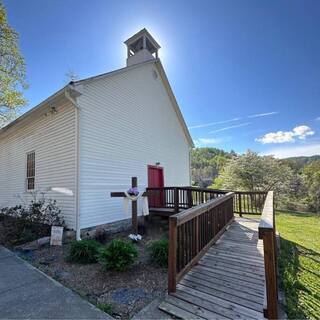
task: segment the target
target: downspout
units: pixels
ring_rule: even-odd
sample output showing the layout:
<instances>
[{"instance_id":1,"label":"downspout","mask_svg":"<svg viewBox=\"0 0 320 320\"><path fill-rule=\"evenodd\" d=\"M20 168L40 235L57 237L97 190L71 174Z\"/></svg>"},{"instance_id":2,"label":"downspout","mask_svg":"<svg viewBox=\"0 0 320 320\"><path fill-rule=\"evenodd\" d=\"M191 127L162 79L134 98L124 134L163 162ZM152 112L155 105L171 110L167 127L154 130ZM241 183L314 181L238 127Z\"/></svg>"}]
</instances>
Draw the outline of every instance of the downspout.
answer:
<instances>
[{"instance_id":1,"label":"downspout","mask_svg":"<svg viewBox=\"0 0 320 320\"><path fill-rule=\"evenodd\" d=\"M80 133L79 129L79 125L80 107L76 100L70 94L67 87L65 91L65 96L72 104L75 108L75 128L76 136L75 138L76 154L75 160L76 164L76 171L75 178L76 182L75 201L76 223L76 240L81 240L80 218L80 194L79 196L80 189L80 185L79 181L80 175L80 166L79 161L80 157L79 138Z\"/></svg>"},{"instance_id":2,"label":"downspout","mask_svg":"<svg viewBox=\"0 0 320 320\"><path fill-rule=\"evenodd\" d=\"M189 185L192 186L192 175L191 160L191 155L192 149L190 146L189 151Z\"/></svg>"}]
</instances>

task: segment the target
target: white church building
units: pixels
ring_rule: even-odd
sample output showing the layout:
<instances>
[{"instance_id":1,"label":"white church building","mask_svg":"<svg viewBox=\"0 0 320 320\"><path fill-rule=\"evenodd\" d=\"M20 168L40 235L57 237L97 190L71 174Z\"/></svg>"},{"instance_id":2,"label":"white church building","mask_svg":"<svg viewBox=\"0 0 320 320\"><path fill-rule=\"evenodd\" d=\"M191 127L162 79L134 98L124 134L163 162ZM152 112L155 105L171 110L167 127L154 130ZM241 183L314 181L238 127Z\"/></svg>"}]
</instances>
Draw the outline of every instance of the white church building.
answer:
<instances>
[{"instance_id":1,"label":"white church building","mask_svg":"<svg viewBox=\"0 0 320 320\"><path fill-rule=\"evenodd\" d=\"M140 190L146 187L179 186L190 185L190 153L193 143L182 115L158 56L159 45L145 28L124 42L127 47L127 62L124 68L82 80L70 83L5 127L0 130L0 207L13 206L21 202L21 198L30 199L32 194L37 191L45 192L47 198L56 199L68 227L80 233L81 229L126 219L120 199L110 197L110 191L126 191L130 185L132 176L137 176Z\"/></svg>"}]
</instances>

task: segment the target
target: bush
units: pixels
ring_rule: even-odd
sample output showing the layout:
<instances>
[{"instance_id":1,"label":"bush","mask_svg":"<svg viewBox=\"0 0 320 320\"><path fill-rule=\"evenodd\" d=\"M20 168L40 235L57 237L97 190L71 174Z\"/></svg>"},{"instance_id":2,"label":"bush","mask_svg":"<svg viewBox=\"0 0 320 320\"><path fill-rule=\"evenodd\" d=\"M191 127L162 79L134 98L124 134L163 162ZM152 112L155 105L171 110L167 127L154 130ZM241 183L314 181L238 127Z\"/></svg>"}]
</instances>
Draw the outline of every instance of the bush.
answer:
<instances>
[{"instance_id":1,"label":"bush","mask_svg":"<svg viewBox=\"0 0 320 320\"><path fill-rule=\"evenodd\" d=\"M18 245L35 240L42 237L50 235L50 226L28 221L21 218L14 218L10 216L0 214L1 218L1 225L2 229L0 237L0 243L6 245Z\"/></svg>"},{"instance_id":2,"label":"bush","mask_svg":"<svg viewBox=\"0 0 320 320\"><path fill-rule=\"evenodd\" d=\"M153 241L151 245L149 247L151 258L152 261L162 267L167 267L168 265L168 249L169 243L167 239L160 239L162 240Z\"/></svg>"},{"instance_id":3,"label":"bush","mask_svg":"<svg viewBox=\"0 0 320 320\"><path fill-rule=\"evenodd\" d=\"M69 248L68 258L68 261L78 263L82 263L84 264L89 263L93 263L97 262L98 258L98 255L101 248L101 244L94 240L84 239L85 240L76 241L72 241Z\"/></svg>"},{"instance_id":4,"label":"bush","mask_svg":"<svg viewBox=\"0 0 320 320\"><path fill-rule=\"evenodd\" d=\"M64 226L65 223L61 215L61 211L57 205L56 200L46 199L44 197L41 199L32 200L30 204L27 208L28 213L28 217L31 221L47 225L54 226Z\"/></svg>"},{"instance_id":5,"label":"bush","mask_svg":"<svg viewBox=\"0 0 320 320\"><path fill-rule=\"evenodd\" d=\"M106 313L112 316L113 314L114 308L112 304L106 303L99 303L98 302L97 307Z\"/></svg>"},{"instance_id":6,"label":"bush","mask_svg":"<svg viewBox=\"0 0 320 320\"><path fill-rule=\"evenodd\" d=\"M100 264L106 269L109 270L124 271L130 267L136 260L138 256L138 252L134 245L128 242L116 239L111 241L109 245L103 250L101 251L98 259Z\"/></svg>"},{"instance_id":7,"label":"bush","mask_svg":"<svg viewBox=\"0 0 320 320\"><path fill-rule=\"evenodd\" d=\"M30 203L23 206L19 205L12 207L8 207L0 209L0 216L3 229L0 241L4 244L15 245L21 244L35 240L41 237L50 235L50 228L52 225L59 226L64 226L65 224L61 215L61 211L57 205L56 200L46 199L42 193L40 198L37 193L33 193L33 199Z\"/></svg>"},{"instance_id":8,"label":"bush","mask_svg":"<svg viewBox=\"0 0 320 320\"><path fill-rule=\"evenodd\" d=\"M65 223L61 215L61 211L57 205L56 200L46 199L43 193L39 198L37 193L33 193L33 200L29 204L24 206L20 205L0 209L0 213L6 216L23 220L33 223L36 223L51 226L64 226Z\"/></svg>"}]
</instances>

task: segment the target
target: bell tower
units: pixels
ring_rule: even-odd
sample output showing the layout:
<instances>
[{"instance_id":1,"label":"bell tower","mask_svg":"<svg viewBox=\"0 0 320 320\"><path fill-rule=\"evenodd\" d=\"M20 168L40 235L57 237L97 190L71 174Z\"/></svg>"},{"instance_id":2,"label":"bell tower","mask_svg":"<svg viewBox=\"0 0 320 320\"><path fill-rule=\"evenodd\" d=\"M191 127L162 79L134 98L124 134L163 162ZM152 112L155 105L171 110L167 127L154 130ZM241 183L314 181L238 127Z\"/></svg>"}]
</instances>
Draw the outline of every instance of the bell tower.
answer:
<instances>
[{"instance_id":1,"label":"bell tower","mask_svg":"<svg viewBox=\"0 0 320 320\"><path fill-rule=\"evenodd\" d=\"M144 28L124 42L127 47L127 66L129 66L140 63L155 59L158 59L158 51L160 48L160 46L146 29Z\"/></svg>"}]
</instances>

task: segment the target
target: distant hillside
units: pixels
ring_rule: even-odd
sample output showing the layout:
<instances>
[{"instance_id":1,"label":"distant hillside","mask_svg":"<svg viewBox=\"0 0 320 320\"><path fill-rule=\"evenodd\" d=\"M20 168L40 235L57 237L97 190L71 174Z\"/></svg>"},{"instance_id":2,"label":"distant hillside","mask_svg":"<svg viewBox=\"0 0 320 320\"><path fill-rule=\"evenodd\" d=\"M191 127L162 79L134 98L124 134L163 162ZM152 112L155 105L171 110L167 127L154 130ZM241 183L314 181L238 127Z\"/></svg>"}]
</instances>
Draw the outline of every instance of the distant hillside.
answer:
<instances>
[{"instance_id":1,"label":"distant hillside","mask_svg":"<svg viewBox=\"0 0 320 320\"><path fill-rule=\"evenodd\" d=\"M233 151L229 152L219 149L215 148L194 148L191 153L191 160L192 178L193 184L197 185L201 187L206 187L212 184L215 177L217 177L220 171L227 161L231 158L237 154Z\"/></svg>"},{"instance_id":2,"label":"distant hillside","mask_svg":"<svg viewBox=\"0 0 320 320\"><path fill-rule=\"evenodd\" d=\"M192 178L193 184L203 187L211 185L227 161L237 154L233 151L227 152L221 149L215 148L194 148L191 153L191 162ZM296 172L300 172L303 168L305 166L311 162L316 160L320 160L320 155L305 157L292 157L281 160L286 163Z\"/></svg>"},{"instance_id":3,"label":"distant hillside","mask_svg":"<svg viewBox=\"0 0 320 320\"><path fill-rule=\"evenodd\" d=\"M293 157L282 159L285 162L293 169L296 171L300 171L304 168L303 167L314 161L319 160L320 160L320 155L316 155L312 156L307 156Z\"/></svg>"}]
</instances>

